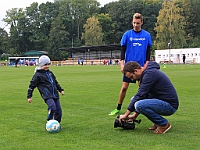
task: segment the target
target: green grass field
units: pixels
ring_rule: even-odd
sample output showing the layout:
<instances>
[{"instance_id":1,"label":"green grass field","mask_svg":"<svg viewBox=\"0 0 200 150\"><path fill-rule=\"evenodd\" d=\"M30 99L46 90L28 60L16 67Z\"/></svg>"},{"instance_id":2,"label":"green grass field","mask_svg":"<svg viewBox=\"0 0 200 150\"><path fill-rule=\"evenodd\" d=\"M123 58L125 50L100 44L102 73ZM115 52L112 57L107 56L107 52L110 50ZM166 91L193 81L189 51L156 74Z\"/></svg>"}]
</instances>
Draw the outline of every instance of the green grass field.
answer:
<instances>
[{"instance_id":1,"label":"green grass field","mask_svg":"<svg viewBox=\"0 0 200 150\"><path fill-rule=\"evenodd\" d=\"M141 124L137 125L135 130L131 131L123 130L119 128L113 128L113 123L116 116L110 116L107 114L117 106L117 99L121 85L122 75L118 66L51 66L50 68L56 76L58 81L65 90L65 95L60 97L63 112L63 116L61 124L63 128L59 133L53 134L48 133L45 129L47 110L46 105L41 98L37 89L35 89L32 104L28 103L26 97L28 85L33 74L34 67L0 67L0 145L0 150L89 150L151 150L195 150L199 149L200 127L199 111L200 105L200 65L167 65L167 68L160 68L169 76L177 90L180 101L180 106L178 111L172 116L167 117L173 128L163 135L155 135L150 131L146 129L153 124L148 119L141 115L137 118L142 120ZM125 112L131 98L137 91L137 85L131 84L124 102L121 113Z\"/></svg>"}]
</instances>

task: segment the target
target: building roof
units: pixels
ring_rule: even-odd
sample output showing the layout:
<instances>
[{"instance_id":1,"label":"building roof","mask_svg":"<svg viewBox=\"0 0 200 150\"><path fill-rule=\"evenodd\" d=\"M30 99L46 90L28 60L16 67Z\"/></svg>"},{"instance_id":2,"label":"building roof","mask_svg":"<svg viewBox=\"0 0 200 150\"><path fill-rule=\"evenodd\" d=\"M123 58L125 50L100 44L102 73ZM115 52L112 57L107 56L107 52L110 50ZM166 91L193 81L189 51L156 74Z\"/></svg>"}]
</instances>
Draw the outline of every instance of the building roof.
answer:
<instances>
[{"instance_id":1,"label":"building roof","mask_svg":"<svg viewBox=\"0 0 200 150\"><path fill-rule=\"evenodd\" d=\"M75 47L69 48L64 47L62 48L58 48L63 51L73 52L71 53L79 52L84 53L90 51L108 51L121 50L121 46L118 44L111 44L107 45L103 45L91 46L87 46Z\"/></svg>"},{"instance_id":2,"label":"building roof","mask_svg":"<svg viewBox=\"0 0 200 150\"><path fill-rule=\"evenodd\" d=\"M25 56L35 56L48 55L48 52L44 51L40 51L32 50L27 52L26 52L22 55Z\"/></svg>"}]
</instances>

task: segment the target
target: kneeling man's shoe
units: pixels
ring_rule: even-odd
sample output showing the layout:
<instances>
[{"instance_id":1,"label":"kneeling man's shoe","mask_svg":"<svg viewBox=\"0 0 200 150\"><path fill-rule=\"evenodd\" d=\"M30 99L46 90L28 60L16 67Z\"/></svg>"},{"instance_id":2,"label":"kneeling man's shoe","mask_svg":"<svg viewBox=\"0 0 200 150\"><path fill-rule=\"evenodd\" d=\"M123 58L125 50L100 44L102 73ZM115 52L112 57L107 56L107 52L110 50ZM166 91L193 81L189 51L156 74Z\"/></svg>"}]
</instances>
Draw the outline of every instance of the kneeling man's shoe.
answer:
<instances>
[{"instance_id":1,"label":"kneeling man's shoe","mask_svg":"<svg viewBox=\"0 0 200 150\"><path fill-rule=\"evenodd\" d=\"M167 124L162 126L158 126L154 131L155 134L163 134L167 132L171 127L170 123L168 122Z\"/></svg>"},{"instance_id":2,"label":"kneeling man's shoe","mask_svg":"<svg viewBox=\"0 0 200 150\"><path fill-rule=\"evenodd\" d=\"M147 129L150 130L156 130L158 126L159 125L153 124L153 126Z\"/></svg>"}]
</instances>

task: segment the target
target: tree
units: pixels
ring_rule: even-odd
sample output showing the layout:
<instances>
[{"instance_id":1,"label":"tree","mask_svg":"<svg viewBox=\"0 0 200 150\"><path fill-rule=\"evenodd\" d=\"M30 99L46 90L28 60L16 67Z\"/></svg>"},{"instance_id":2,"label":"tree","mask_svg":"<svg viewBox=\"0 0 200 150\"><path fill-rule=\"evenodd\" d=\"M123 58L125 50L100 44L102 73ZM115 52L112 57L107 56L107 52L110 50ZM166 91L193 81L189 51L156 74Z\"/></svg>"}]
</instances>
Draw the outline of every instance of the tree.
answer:
<instances>
[{"instance_id":1,"label":"tree","mask_svg":"<svg viewBox=\"0 0 200 150\"><path fill-rule=\"evenodd\" d=\"M9 38L8 34L4 29L0 28L0 54L6 53L10 53L9 50L10 43L9 42Z\"/></svg>"},{"instance_id":2,"label":"tree","mask_svg":"<svg viewBox=\"0 0 200 150\"><path fill-rule=\"evenodd\" d=\"M142 14L144 17L142 28L148 31L148 33L149 31L152 37L154 41L155 40L156 34L154 30L155 24L157 21L157 17L159 13L159 11L162 7L162 3L164 3L160 0L147 0L149 1L143 0L143 5Z\"/></svg>"},{"instance_id":3,"label":"tree","mask_svg":"<svg viewBox=\"0 0 200 150\"><path fill-rule=\"evenodd\" d=\"M45 38L41 29L40 30L42 23L40 20L39 6L37 2L33 2L29 7L26 7L27 24L26 29L29 29L25 31L28 36L29 50L34 50L32 49L38 50L42 50L43 47L45 47L45 43L46 43L43 39Z\"/></svg>"},{"instance_id":4,"label":"tree","mask_svg":"<svg viewBox=\"0 0 200 150\"><path fill-rule=\"evenodd\" d=\"M83 32L83 24L85 23L86 19L90 17L99 10L98 6L101 4L95 0L64 0L60 0L61 4L61 10L68 16L70 16L70 18L69 18L72 22L72 30L71 37L74 33L80 40L81 34L79 34Z\"/></svg>"},{"instance_id":5,"label":"tree","mask_svg":"<svg viewBox=\"0 0 200 150\"><path fill-rule=\"evenodd\" d=\"M124 32L128 30L133 28L132 23L132 18L134 13L138 12L142 14L144 18L144 23L142 27L144 29L151 33L153 39L155 39L155 36L154 27L157 20L158 12L161 9L162 3L163 0L118 0L120 1L113 2L106 5L100 10L102 10L101 13L109 14L112 20L115 25L114 33L115 35L115 43L119 43L120 40Z\"/></svg>"},{"instance_id":6,"label":"tree","mask_svg":"<svg viewBox=\"0 0 200 150\"><path fill-rule=\"evenodd\" d=\"M101 45L102 43L103 36L102 29L99 25L99 23L98 19L93 16L93 17L87 19L86 24L84 24L84 33L82 33L82 37L81 39L85 41L85 45L88 46L97 45Z\"/></svg>"},{"instance_id":7,"label":"tree","mask_svg":"<svg viewBox=\"0 0 200 150\"><path fill-rule=\"evenodd\" d=\"M105 8L105 12L101 12L104 13L109 14L113 21L115 25L116 24L114 33L116 38L115 39L115 43L119 43L122 36L125 31L131 28L132 28L132 23L131 25L132 20L132 16L133 16L135 10L134 10L137 6L138 5L131 6L131 1L129 0L119 0L119 1L111 3L108 3L110 4L104 6Z\"/></svg>"},{"instance_id":8,"label":"tree","mask_svg":"<svg viewBox=\"0 0 200 150\"><path fill-rule=\"evenodd\" d=\"M200 39L197 37L194 38L190 41L189 46L193 48L199 48L200 46Z\"/></svg>"},{"instance_id":9,"label":"tree","mask_svg":"<svg viewBox=\"0 0 200 150\"><path fill-rule=\"evenodd\" d=\"M185 27L186 37L187 45L184 47L199 47L196 45L199 45L198 42L200 38L200 19L199 14L200 12L199 7L200 9L200 4L199 0L176 0L180 5L183 9L183 13L182 13L185 19L186 23Z\"/></svg>"},{"instance_id":10,"label":"tree","mask_svg":"<svg viewBox=\"0 0 200 150\"><path fill-rule=\"evenodd\" d=\"M60 50L58 49L64 45L62 44L69 40L67 37L69 34L66 30L66 29L61 20L60 21L60 17L57 17L52 23L52 27L49 35L50 37L48 41L49 42L48 46L47 46L50 57L54 60L61 60L65 57L63 57Z\"/></svg>"},{"instance_id":11,"label":"tree","mask_svg":"<svg viewBox=\"0 0 200 150\"><path fill-rule=\"evenodd\" d=\"M10 47L14 50L13 52L19 55L23 53L26 47L25 48L26 39L25 39L22 37L24 33L24 28L26 24L26 16L24 10L22 8L16 9L18 8L13 8L13 9L6 11L6 18L2 19L10 26L10 42L11 46Z\"/></svg>"},{"instance_id":12,"label":"tree","mask_svg":"<svg viewBox=\"0 0 200 150\"><path fill-rule=\"evenodd\" d=\"M156 27L154 28L157 34L156 37L156 41L155 43L157 47L157 49L167 49L169 45L170 47L168 48L181 48L186 43L184 27L185 25L185 21L183 16L181 16L182 9L176 5L173 1L166 1L162 3L162 8L159 12L159 16L157 18L157 22L155 25Z\"/></svg>"},{"instance_id":13,"label":"tree","mask_svg":"<svg viewBox=\"0 0 200 150\"><path fill-rule=\"evenodd\" d=\"M114 30L116 25L115 24L112 20L110 16L108 15L110 14L101 14L103 13L99 14L96 16L99 22L99 26L102 28L103 38L103 43L106 44L111 44L115 43L115 40L116 38L114 34Z\"/></svg>"},{"instance_id":14,"label":"tree","mask_svg":"<svg viewBox=\"0 0 200 150\"><path fill-rule=\"evenodd\" d=\"M29 37L28 37L31 47L28 48L31 49L42 50L46 47L47 47L49 35L50 34L51 24L55 19L58 15L59 11L58 12L59 4L59 3L54 2L56 3L47 2L46 4L42 3L41 5L37 5L39 4L35 2L30 5L30 7L26 7L27 23L26 29L28 29L28 33Z\"/></svg>"},{"instance_id":15,"label":"tree","mask_svg":"<svg viewBox=\"0 0 200 150\"><path fill-rule=\"evenodd\" d=\"M35 2L25 9L19 8L14 8L7 11L6 19L5 17L4 20L10 27L10 31L7 38L0 37L0 52L8 51L12 54L22 54L26 51L35 49L38 50L47 50L51 56L52 59L60 59L64 57L58 50L59 47L71 47L73 42L73 47L81 46L85 44L90 45L106 44L119 43L124 32L132 28L132 17L135 12L141 13L144 17L144 23L142 28L150 32L155 43L153 47L157 46L158 49L168 48L168 43L172 43L170 48L176 48L192 46L193 47L198 47L198 43L200 38L200 0L128 0L119 0L108 4L100 8L99 9L100 4L95 0L54 0L54 4L50 2L39 4ZM92 25L91 24L92 17L94 22L99 22L98 25L96 23Z\"/></svg>"},{"instance_id":16,"label":"tree","mask_svg":"<svg viewBox=\"0 0 200 150\"><path fill-rule=\"evenodd\" d=\"M193 33L194 37L198 37L200 40L200 14L199 16L200 12L200 1L198 0L191 0L192 4L192 9L191 13L194 15L192 19L193 21L193 27L192 25Z\"/></svg>"}]
</instances>

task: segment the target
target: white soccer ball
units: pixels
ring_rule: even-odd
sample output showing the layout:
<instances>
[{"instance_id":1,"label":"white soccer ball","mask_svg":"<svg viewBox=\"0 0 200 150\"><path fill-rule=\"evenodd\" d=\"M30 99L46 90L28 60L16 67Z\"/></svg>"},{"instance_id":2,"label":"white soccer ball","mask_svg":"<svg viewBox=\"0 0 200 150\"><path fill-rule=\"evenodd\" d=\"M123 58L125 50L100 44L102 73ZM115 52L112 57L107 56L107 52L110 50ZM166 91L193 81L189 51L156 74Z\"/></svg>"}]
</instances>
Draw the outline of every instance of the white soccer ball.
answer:
<instances>
[{"instance_id":1,"label":"white soccer ball","mask_svg":"<svg viewBox=\"0 0 200 150\"><path fill-rule=\"evenodd\" d=\"M46 126L46 130L50 133L55 133L59 131L60 129L60 125L58 121L54 120L49 120L48 122L47 120Z\"/></svg>"}]
</instances>

